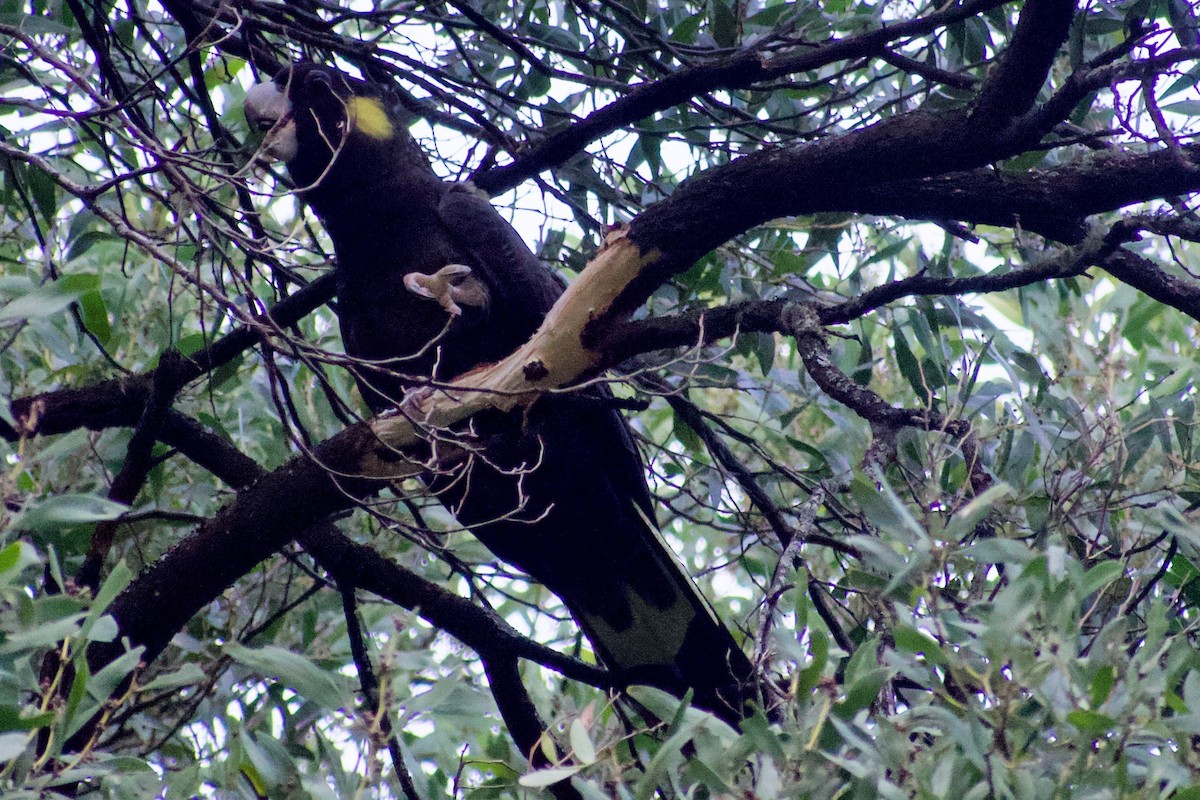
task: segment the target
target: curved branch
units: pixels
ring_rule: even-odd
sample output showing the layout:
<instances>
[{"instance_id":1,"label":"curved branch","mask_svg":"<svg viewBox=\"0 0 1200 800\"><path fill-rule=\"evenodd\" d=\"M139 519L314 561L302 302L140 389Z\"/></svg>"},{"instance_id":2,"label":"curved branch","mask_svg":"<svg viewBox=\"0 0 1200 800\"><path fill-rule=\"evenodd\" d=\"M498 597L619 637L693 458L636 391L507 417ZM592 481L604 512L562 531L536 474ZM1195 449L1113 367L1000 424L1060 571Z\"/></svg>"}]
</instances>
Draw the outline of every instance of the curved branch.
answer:
<instances>
[{"instance_id":1,"label":"curved branch","mask_svg":"<svg viewBox=\"0 0 1200 800\"><path fill-rule=\"evenodd\" d=\"M1008 47L982 86L971 114L971 124L984 129L1005 126L1031 107L1043 85L1060 47L1066 38L1076 7L1076 0L1029 0L1024 5Z\"/></svg>"},{"instance_id":2,"label":"curved branch","mask_svg":"<svg viewBox=\"0 0 1200 800\"><path fill-rule=\"evenodd\" d=\"M885 45L896 40L930 32L1003 4L1007 0L972 0L926 17L885 26L861 35L817 45L799 54L769 56L757 50L744 50L723 61L684 68L662 79L638 85L624 96L542 142L512 163L493 168L473 178L476 185L491 194L497 194L515 187L531 176L563 163L606 135L663 110L682 104L695 97L719 90L748 88L757 83L815 69L835 62L870 56L883 56Z\"/></svg>"},{"instance_id":3,"label":"curved branch","mask_svg":"<svg viewBox=\"0 0 1200 800\"><path fill-rule=\"evenodd\" d=\"M792 303L786 311L787 333L794 338L798 352L807 372L828 396L844 405L870 424L875 438L866 455L867 463L882 460L881 453L889 456L894 447L894 435L900 428L911 427L928 431L943 431L961 440L964 459L967 463L971 489L977 496L991 486L992 480L977 455L978 447L969 421L950 418L930 408L909 409L893 406L837 368L818 314L812 307Z\"/></svg>"},{"instance_id":4,"label":"curved branch","mask_svg":"<svg viewBox=\"0 0 1200 800\"><path fill-rule=\"evenodd\" d=\"M297 540L337 580L367 591L415 613L438 629L452 636L484 658L521 658L535 662L574 680L601 688L611 688L619 685L608 672L534 642L513 628L494 612L429 581L384 557L372 548L352 541L330 524L309 528Z\"/></svg>"},{"instance_id":5,"label":"curved branch","mask_svg":"<svg viewBox=\"0 0 1200 800\"><path fill-rule=\"evenodd\" d=\"M1015 226L1062 242L1077 243L1087 234L1087 216L1156 198L1200 191L1200 145L1187 145L1179 151L1164 149L1132 155L1105 155L1082 164L1015 175L984 169L910 180L830 186L834 176L824 179L814 174L810 182L817 184L810 197L801 186L759 216L784 215L785 199L795 212L840 211L922 219L951 220L1008 227ZM17 430L0 426L0 435L13 441L19 436L59 434L82 427L97 429L135 425L154 381L153 372L76 388L62 389L13 401L12 410ZM332 298L335 289L332 275L324 275L273 306L258 324L240 327L184 362L181 378L188 382L229 361L259 342L266 333L292 324ZM904 295L997 291L1055 275L1026 268L1002 276L993 275L962 279L966 284L948 285L946 279L918 276L871 290L846 307L838 319L822 311L825 325L850 319ZM686 219L689 211L699 215L699 224L690 219L681 239L701 227L731 224L720 218L721 206L702 191L677 194L666 204L687 204L685 209L670 215L671 220ZM705 310L708 326L720 325L726 313L744 317L736 322L746 330L778 330L771 312L753 312L744 307L734 311ZM602 335L616 337L601 349L626 356L645 351L645 342L626 348L617 330ZM687 346L695 340L668 339L663 347ZM803 158L796 156L795 179L806 169ZM720 184L751 185L723 177L715 187L726 193ZM694 323L678 335L691 338ZM743 201L747 194L743 187L735 195ZM761 170L744 180L760 180ZM1188 158L1181 165L1180 151Z\"/></svg>"}]
</instances>

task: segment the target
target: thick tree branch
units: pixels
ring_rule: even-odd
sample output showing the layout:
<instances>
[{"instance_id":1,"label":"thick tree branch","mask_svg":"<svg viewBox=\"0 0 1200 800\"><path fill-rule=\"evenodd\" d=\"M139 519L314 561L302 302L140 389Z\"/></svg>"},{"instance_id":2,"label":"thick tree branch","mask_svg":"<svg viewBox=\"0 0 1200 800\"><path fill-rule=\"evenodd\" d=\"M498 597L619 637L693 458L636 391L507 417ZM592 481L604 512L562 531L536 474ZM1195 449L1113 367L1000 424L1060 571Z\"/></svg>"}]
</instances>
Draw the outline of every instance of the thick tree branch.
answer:
<instances>
[{"instance_id":1,"label":"thick tree branch","mask_svg":"<svg viewBox=\"0 0 1200 800\"><path fill-rule=\"evenodd\" d=\"M577 681L603 688L611 688L619 685L608 672L538 644L514 629L495 613L427 580L384 557L370 547L353 542L330 524L310 528L299 537L300 544L338 580L370 592L417 614L436 628L450 635L484 657L522 658L533 661Z\"/></svg>"},{"instance_id":2,"label":"thick tree branch","mask_svg":"<svg viewBox=\"0 0 1200 800\"><path fill-rule=\"evenodd\" d=\"M340 584L360 587L413 612L482 655L505 659L524 658L555 670L572 679L603 688L620 688L621 682L606 671L561 654L523 636L488 609L479 606L382 557L376 550L353 542L327 523L306 529L297 539ZM235 488L244 489L268 474L227 442L208 433L174 411L169 413L165 426L181 444L198 444L203 452L200 462ZM234 579L254 566L254 554L244 558L236 543L204 531L196 536L204 546L182 546L170 552L152 569L170 574L173 568L207 574L232 557L240 563L227 573ZM153 648L143 656L151 661L166 643L166 637L181 618L191 618L227 587L223 580L214 580L174 598L173 607L182 605L184 609L170 611L160 619L162 634L144 634L141 642ZM132 614L157 615L158 607L138 607L147 596L138 581L110 609L125 631ZM107 662L120 648L106 644L88 652L96 667ZM288 503L287 497L262 497L273 506ZM149 620L143 620L142 629L147 630Z\"/></svg>"},{"instance_id":3,"label":"thick tree branch","mask_svg":"<svg viewBox=\"0 0 1200 800\"><path fill-rule=\"evenodd\" d=\"M1087 217L1149 200L1200 191L1200 145L1189 145L1178 150L1162 149L1136 154L1100 154L1083 164L1074 164L1049 170L1012 174L984 169L866 187L863 191L847 195L829 209L887 216L898 214L917 219L952 220L1003 227L1016 227L1067 243L1077 243L1087 232Z\"/></svg>"},{"instance_id":4,"label":"thick tree branch","mask_svg":"<svg viewBox=\"0 0 1200 800\"><path fill-rule=\"evenodd\" d=\"M378 444L365 425L356 425L315 450L311 457L298 457L255 482L197 532L170 550L121 593L108 610L132 646L146 646L145 660L153 660L188 620L238 579L316 521L353 506L356 498L365 497L379 488L379 482L347 477L358 473L358 466ZM97 669L125 651L120 640L110 643L95 643L89 651L89 662Z\"/></svg>"},{"instance_id":5,"label":"thick tree branch","mask_svg":"<svg viewBox=\"0 0 1200 800\"><path fill-rule=\"evenodd\" d=\"M684 68L664 78L639 85L624 96L544 141L512 163L491 169L473 178L477 186L495 195L515 187L528 178L568 160L602 137L661 111L717 90L747 88L761 82L819 68L835 62L885 54L885 45L893 41L931 32L1002 4L1006 0L972 0L925 17L884 26L868 33L842 40L807 46L804 52L770 56L756 50L745 50L723 61Z\"/></svg>"},{"instance_id":6,"label":"thick tree branch","mask_svg":"<svg viewBox=\"0 0 1200 800\"><path fill-rule=\"evenodd\" d=\"M421 435L430 428L445 428L488 407L510 408L533 401L544 390L568 384L598 365L598 355L579 346L582 329L595 315L607 313L617 295L654 256L644 255L622 235L614 235L606 248L564 294L530 342L504 361L460 378L442 392L414 395L398 414L355 425L256 481L192 536L171 550L118 596L108 610L118 624L123 640L146 649L145 659L154 659L189 618L237 579L313 523L346 509L380 489L386 481L423 472L427 451ZM124 641L95 644L89 651L89 661L95 669L124 653Z\"/></svg>"},{"instance_id":7,"label":"thick tree branch","mask_svg":"<svg viewBox=\"0 0 1200 800\"><path fill-rule=\"evenodd\" d=\"M1028 0L1024 5L1008 47L982 86L971 113L971 124L977 128L988 129L1002 127L1026 112L1033 104L1067 35L1076 7L1075 0Z\"/></svg>"},{"instance_id":8,"label":"thick tree branch","mask_svg":"<svg viewBox=\"0 0 1200 800\"><path fill-rule=\"evenodd\" d=\"M641 273L616 306L624 311L640 306L657 286L718 245L751 228L773 218L811 213L832 207L840 207L861 196L867 189L896 181L917 179L979 167L1025 151L1040 139L1040 132L1022 131L1018 137L1001 131L977 132L967 124L964 112L933 113L913 112L842 136L797 147L760 151L705 172L684 183L668 200L650 207L630 223L629 238L645 250L658 249L663 257Z\"/></svg>"},{"instance_id":9,"label":"thick tree branch","mask_svg":"<svg viewBox=\"0 0 1200 800\"><path fill-rule=\"evenodd\" d=\"M1171 275L1146 258L1126 249L1119 249L1099 263L1100 267L1119 280L1135 288L1152 298L1184 313L1200 322L1200 284Z\"/></svg>"}]
</instances>

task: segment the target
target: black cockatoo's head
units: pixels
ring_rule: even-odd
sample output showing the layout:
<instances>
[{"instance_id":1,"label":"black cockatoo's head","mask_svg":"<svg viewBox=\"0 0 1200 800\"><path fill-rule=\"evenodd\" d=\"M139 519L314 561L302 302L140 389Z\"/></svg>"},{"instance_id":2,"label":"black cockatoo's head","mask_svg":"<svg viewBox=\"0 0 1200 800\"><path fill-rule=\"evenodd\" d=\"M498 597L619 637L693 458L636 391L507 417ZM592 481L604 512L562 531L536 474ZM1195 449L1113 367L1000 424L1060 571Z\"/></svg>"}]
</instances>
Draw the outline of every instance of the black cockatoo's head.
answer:
<instances>
[{"instance_id":1,"label":"black cockatoo's head","mask_svg":"<svg viewBox=\"0 0 1200 800\"><path fill-rule=\"evenodd\" d=\"M341 161L362 165L379 159L379 148L389 148L408 138L394 120L391 108L394 104L382 89L322 65L302 63L284 69L271 81L253 86L246 95L244 113L250 125L266 134L260 152L287 163L290 174L302 192L310 190L331 176Z\"/></svg>"}]
</instances>

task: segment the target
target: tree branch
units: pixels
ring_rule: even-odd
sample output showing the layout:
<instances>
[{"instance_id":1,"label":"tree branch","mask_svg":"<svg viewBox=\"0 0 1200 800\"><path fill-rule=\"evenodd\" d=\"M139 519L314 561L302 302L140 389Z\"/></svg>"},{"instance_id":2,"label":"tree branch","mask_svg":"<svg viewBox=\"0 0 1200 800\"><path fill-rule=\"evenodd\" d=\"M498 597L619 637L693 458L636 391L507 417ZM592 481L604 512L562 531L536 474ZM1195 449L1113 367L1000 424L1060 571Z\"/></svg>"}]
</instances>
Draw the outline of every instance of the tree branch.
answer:
<instances>
[{"instance_id":1,"label":"tree branch","mask_svg":"<svg viewBox=\"0 0 1200 800\"><path fill-rule=\"evenodd\" d=\"M353 542L330 524L311 527L299 536L298 542L337 580L370 592L418 615L434 627L452 636L483 657L521 658L535 662L577 681L601 688L612 688L620 685L609 672L534 642L514 629L495 613L427 580L384 557L370 547Z\"/></svg>"},{"instance_id":2,"label":"tree branch","mask_svg":"<svg viewBox=\"0 0 1200 800\"><path fill-rule=\"evenodd\" d=\"M156 371L102 382L85 387L61 389L15 400L11 406L17 436L54 435L81 428L99 430L110 427L126 427L136 424L156 379L157 371L171 369L170 381L182 386L229 362L265 338L297 322L332 298L335 291L334 276L330 273L313 281L279 302L251 324L241 326L191 357L161 364Z\"/></svg>"},{"instance_id":3,"label":"tree branch","mask_svg":"<svg viewBox=\"0 0 1200 800\"><path fill-rule=\"evenodd\" d=\"M499 656L483 659L483 665L493 694L510 733L529 762L536 767L554 766L541 747L543 737L547 735L547 729L530 698L521 679L516 658ZM582 800L582 796L567 779L547 787L558 800Z\"/></svg>"},{"instance_id":4,"label":"tree branch","mask_svg":"<svg viewBox=\"0 0 1200 800\"><path fill-rule=\"evenodd\" d=\"M922 219L959 220L967 223L1014 226L1068 243L1078 243L1086 233L1086 216L1159 197L1186 194L1200 189L1200 144L1182 147L1190 162L1181 166L1177 152L1162 149L1148 153L1100 157L1083 165L1012 175L985 169L912 180L846 185L803 201L792 198L793 213L840 211ZM4 437L60 434L83 426L94 430L136 425L153 381L152 372L77 388L62 389L13 401L12 411L18 430L0 430ZM241 326L185 362L188 382L235 358L269 333L289 326L332 298L335 289L332 275L324 275L273 306L259 324ZM919 276L872 290L846 308L841 322L908 294L936 294L1002 290L1040 279L1036 272L1016 271L1007 280L994 276L964 279L968 284L949 285L942 279ZM708 326L722 325L723 314L733 313L744 330L776 330L773 313L762 306L757 312L744 307L731 311L705 311ZM720 213L700 191L693 199L670 200L674 203L684 202L705 221ZM629 350L620 343L624 335L617 330L602 349ZM765 209L760 216L783 216L782 201L777 209ZM636 343L627 355L646 351L646 343ZM687 346L676 335L664 347ZM840 321L822 311L824 324ZM672 220L687 216L687 210L672 215ZM814 176L818 189L829 184ZM743 200L747 194L740 189L736 195Z\"/></svg>"},{"instance_id":5,"label":"tree branch","mask_svg":"<svg viewBox=\"0 0 1200 800\"><path fill-rule=\"evenodd\" d=\"M1200 320L1200 284L1171 275L1146 258L1122 247L1097 264L1114 277L1160 302L1184 313L1196 320Z\"/></svg>"},{"instance_id":6,"label":"tree branch","mask_svg":"<svg viewBox=\"0 0 1200 800\"><path fill-rule=\"evenodd\" d=\"M108 493L108 499L127 505L132 505L154 465L152 449L158 440L171 406L181 385L171 378L173 369L165 367L155 372L156 378L140 419L127 446L124 463L114 479ZM77 575L78 583L90 589L94 597L99 588L104 561L115 540L117 530L121 522L117 520L103 520L94 525L89 548ZM175 352L164 353L162 364L173 365L180 357Z\"/></svg>"},{"instance_id":7,"label":"tree branch","mask_svg":"<svg viewBox=\"0 0 1200 800\"><path fill-rule=\"evenodd\" d=\"M1098 155L1084 164L1016 174L987 169L870 186L840 198L828 209L889 216L897 214L916 219L952 220L1003 227L1016 227L1070 244L1080 241L1087 231L1086 217L1153 199L1200 191L1200 145L1188 145L1177 151L1164 148L1145 153ZM1186 156L1183 164L1179 156L1181 152Z\"/></svg>"},{"instance_id":8,"label":"tree branch","mask_svg":"<svg viewBox=\"0 0 1200 800\"><path fill-rule=\"evenodd\" d=\"M963 4L918 19L895 23L848 39L808 46L803 52L781 55L768 55L754 49L744 50L720 62L687 67L656 81L640 84L624 96L547 139L510 164L493 168L473 178L474 184L493 195L515 187L528 178L568 160L602 137L656 113L717 90L747 88L757 83L819 68L834 62L884 54L885 45L896 40L927 33L1003 4L1007 0L971 0Z\"/></svg>"},{"instance_id":9,"label":"tree branch","mask_svg":"<svg viewBox=\"0 0 1200 800\"><path fill-rule=\"evenodd\" d=\"M981 87L970 116L971 124L977 128L991 129L1005 126L1032 106L1067 35L1076 7L1075 0L1028 0L1023 6L1015 30L1006 50Z\"/></svg>"}]
</instances>

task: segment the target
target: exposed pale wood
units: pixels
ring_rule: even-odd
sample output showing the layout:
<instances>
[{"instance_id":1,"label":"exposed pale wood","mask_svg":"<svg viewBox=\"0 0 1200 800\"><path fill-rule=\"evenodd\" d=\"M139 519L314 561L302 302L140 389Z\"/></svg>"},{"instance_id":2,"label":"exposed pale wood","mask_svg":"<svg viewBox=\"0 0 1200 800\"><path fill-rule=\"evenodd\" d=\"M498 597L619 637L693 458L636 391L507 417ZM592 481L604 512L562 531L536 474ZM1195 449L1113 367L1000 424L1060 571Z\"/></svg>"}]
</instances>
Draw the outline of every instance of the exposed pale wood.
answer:
<instances>
[{"instance_id":1,"label":"exposed pale wood","mask_svg":"<svg viewBox=\"0 0 1200 800\"><path fill-rule=\"evenodd\" d=\"M413 394L394 414L383 415L370 423L385 452L392 451L398 458L371 457L363 464L364 476L397 479L419 474L427 466L418 461L403 458L404 449L423 440L422 430L445 429L487 408L507 410L532 403L543 392L567 385L598 365L601 356L582 345L583 329L592 321L608 313L616 299L646 265L661 257L658 250L644 253L620 230L608 235L602 248L560 298L530 340L504 360L460 376L448 387ZM447 457L439 447L439 458Z\"/></svg>"}]
</instances>

